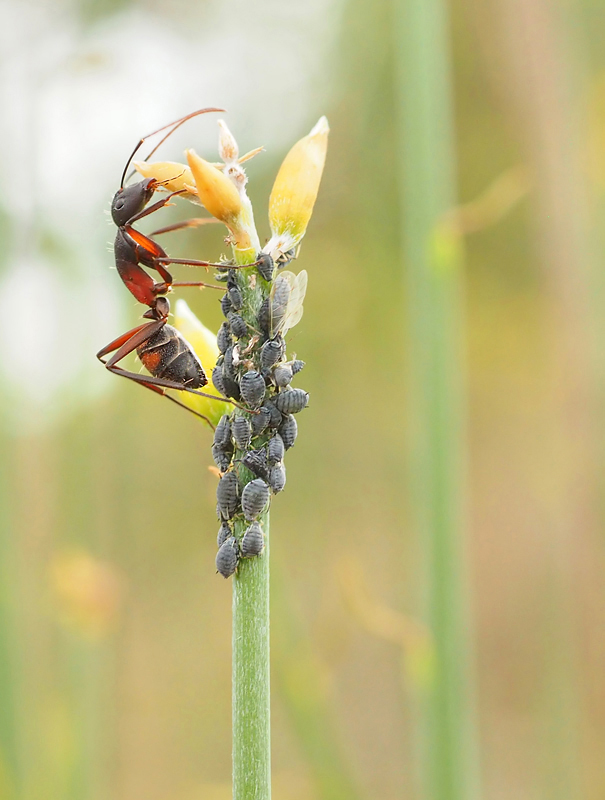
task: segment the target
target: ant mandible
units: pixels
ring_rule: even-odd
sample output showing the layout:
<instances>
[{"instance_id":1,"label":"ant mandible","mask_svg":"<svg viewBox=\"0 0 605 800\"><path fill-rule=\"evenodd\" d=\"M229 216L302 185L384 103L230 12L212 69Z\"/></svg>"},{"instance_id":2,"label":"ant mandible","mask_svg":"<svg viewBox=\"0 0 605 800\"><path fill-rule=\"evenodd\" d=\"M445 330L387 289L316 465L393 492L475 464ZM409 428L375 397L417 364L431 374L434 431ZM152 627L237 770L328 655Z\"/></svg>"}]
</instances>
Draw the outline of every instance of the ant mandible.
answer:
<instances>
[{"instance_id":1,"label":"ant mandible","mask_svg":"<svg viewBox=\"0 0 605 800\"><path fill-rule=\"evenodd\" d=\"M170 307L166 294L175 286L193 286L215 288L224 291L223 287L202 283L175 283L163 263L185 263L197 266L223 266L201 261L171 260L156 242L133 228L134 223L165 206L176 195L183 194L186 190L175 191L151 206L147 206L155 191L164 184L151 177L125 187L126 173L134 156L146 139L169 128L169 132L151 152L147 158L183 123L198 115L224 109L206 108L192 113L140 139L128 160L122 174L120 187L112 200L111 211L113 220L118 227L114 247L116 267L125 285L139 302L150 307L143 317L151 321L131 330L114 340L99 351L96 356L111 372L134 381L164 396L212 424L206 417L167 394L165 389L174 389L228 402L232 401L197 391L208 383L202 364L190 345L175 328L167 324ZM135 350L151 376L146 376L131 372L118 366L118 362ZM157 282L142 268L141 264L158 272L163 281ZM186 222L155 232L160 233L190 225ZM108 361L103 359L113 352Z\"/></svg>"}]
</instances>

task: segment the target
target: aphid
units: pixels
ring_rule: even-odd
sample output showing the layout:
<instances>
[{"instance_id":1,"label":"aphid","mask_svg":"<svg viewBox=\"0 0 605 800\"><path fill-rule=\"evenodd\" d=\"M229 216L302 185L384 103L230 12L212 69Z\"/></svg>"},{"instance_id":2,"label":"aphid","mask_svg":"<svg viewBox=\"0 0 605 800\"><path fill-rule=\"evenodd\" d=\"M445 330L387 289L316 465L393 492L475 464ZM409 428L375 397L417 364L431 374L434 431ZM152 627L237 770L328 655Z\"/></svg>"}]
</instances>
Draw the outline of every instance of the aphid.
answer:
<instances>
[{"instance_id":1,"label":"aphid","mask_svg":"<svg viewBox=\"0 0 605 800\"><path fill-rule=\"evenodd\" d=\"M266 406L262 406L259 410L259 412L252 417L251 422L252 431L254 436L261 434L266 429L269 424L271 416L271 410Z\"/></svg>"},{"instance_id":2,"label":"aphid","mask_svg":"<svg viewBox=\"0 0 605 800\"><path fill-rule=\"evenodd\" d=\"M212 445L212 456L215 463L221 472L225 472L229 467L231 463L234 450L233 451L233 446L230 442L230 449L227 446L219 447Z\"/></svg>"},{"instance_id":3,"label":"aphid","mask_svg":"<svg viewBox=\"0 0 605 800\"><path fill-rule=\"evenodd\" d=\"M280 392L273 400L277 408L284 414L288 413L291 414L297 413L304 409L308 403L309 394L302 389L296 388Z\"/></svg>"},{"instance_id":4,"label":"aphid","mask_svg":"<svg viewBox=\"0 0 605 800\"><path fill-rule=\"evenodd\" d=\"M269 422L269 427L277 428L281 425L283 418L282 414L276 406L273 400L266 402L266 406L269 410L271 415Z\"/></svg>"},{"instance_id":5,"label":"aphid","mask_svg":"<svg viewBox=\"0 0 605 800\"><path fill-rule=\"evenodd\" d=\"M223 475L219 481L216 493L219 510L222 518L229 519L235 515L239 506L239 485L236 473L232 471Z\"/></svg>"},{"instance_id":6,"label":"aphid","mask_svg":"<svg viewBox=\"0 0 605 800\"><path fill-rule=\"evenodd\" d=\"M228 315L233 309L232 303L229 296L226 292L221 299L221 306L222 312L225 317L228 317Z\"/></svg>"},{"instance_id":7,"label":"aphid","mask_svg":"<svg viewBox=\"0 0 605 800\"><path fill-rule=\"evenodd\" d=\"M269 487L265 481L261 479L255 479L245 486L241 497L242 508L245 518L250 521L255 519L263 510L268 503L270 494Z\"/></svg>"},{"instance_id":8,"label":"aphid","mask_svg":"<svg viewBox=\"0 0 605 800\"><path fill-rule=\"evenodd\" d=\"M291 272L286 271L277 276L273 284L270 295L271 304L270 309L270 335L274 337L276 333L284 335L299 322L303 314L303 303L306 292L308 276L306 270L302 270L297 276Z\"/></svg>"},{"instance_id":9,"label":"aphid","mask_svg":"<svg viewBox=\"0 0 605 800\"><path fill-rule=\"evenodd\" d=\"M240 399L240 388L238 382L233 376L233 371L228 375L223 364L222 373L222 381L225 392L224 391L225 396L238 400Z\"/></svg>"},{"instance_id":10,"label":"aphid","mask_svg":"<svg viewBox=\"0 0 605 800\"><path fill-rule=\"evenodd\" d=\"M282 461L285 453L285 448L283 440L279 433L277 433L268 441L267 452L267 463L272 466Z\"/></svg>"},{"instance_id":11,"label":"aphid","mask_svg":"<svg viewBox=\"0 0 605 800\"><path fill-rule=\"evenodd\" d=\"M240 462L257 477L267 481L269 477L269 469L267 465L267 457L264 449L259 449L246 452Z\"/></svg>"},{"instance_id":12,"label":"aphid","mask_svg":"<svg viewBox=\"0 0 605 800\"><path fill-rule=\"evenodd\" d=\"M291 362L291 367L293 374L297 374L298 373L304 368L305 364L305 362L299 359L295 359L295 360Z\"/></svg>"},{"instance_id":13,"label":"aphid","mask_svg":"<svg viewBox=\"0 0 605 800\"><path fill-rule=\"evenodd\" d=\"M213 445L220 447L231 444L231 424L229 415L224 414L219 421L216 427L214 434Z\"/></svg>"},{"instance_id":14,"label":"aphid","mask_svg":"<svg viewBox=\"0 0 605 800\"><path fill-rule=\"evenodd\" d=\"M274 261L270 254L261 252L257 256L257 261L256 265L259 273L266 281L271 281L274 269Z\"/></svg>"},{"instance_id":15,"label":"aphid","mask_svg":"<svg viewBox=\"0 0 605 800\"><path fill-rule=\"evenodd\" d=\"M231 536L221 545L217 553L216 560L216 564L217 572L221 574L224 578L228 578L234 574L237 568L239 557L239 549L235 537Z\"/></svg>"},{"instance_id":16,"label":"aphid","mask_svg":"<svg viewBox=\"0 0 605 800\"><path fill-rule=\"evenodd\" d=\"M274 339L270 339L263 344L260 354L260 365L262 374L265 375L271 367L281 359L283 352L283 340L280 336Z\"/></svg>"},{"instance_id":17,"label":"aphid","mask_svg":"<svg viewBox=\"0 0 605 800\"><path fill-rule=\"evenodd\" d=\"M233 535L231 528L227 522L223 521L219 529L217 537L217 547L221 547L226 540Z\"/></svg>"},{"instance_id":18,"label":"aphid","mask_svg":"<svg viewBox=\"0 0 605 800\"><path fill-rule=\"evenodd\" d=\"M248 405L255 409L261 407L265 394L266 388L264 379L261 374L251 369L243 375L240 382L240 388L241 396Z\"/></svg>"},{"instance_id":19,"label":"aphid","mask_svg":"<svg viewBox=\"0 0 605 800\"><path fill-rule=\"evenodd\" d=\"M250 421L246 417L239 415L234 417L231 427L232 436L236 446L240 450L247 450L250 445L252 433Z\"/></svg>"},{"instance_id":20,"label":"aphid","mask_svg":"<svg viewBox=\"0 0 605 800\"><path fill-rule=\"evenodd\" d=\"M289 414L284 417L283 421L278 430L279 433L284 443L285 450L287 450L294 445L297 435L297 423L295 417Z\"/></svg>"},{"instance_id":21,"label":"aphid","mask_svg":"<svg viewBox=\"0 0 605 800\"><path fill-rule=\"evenodd\" d=\"M234 279L230 278L227 283L227 292L233 308L236 311L240 310L243 305L243 298L241 292Z\"/></svg>"},{"instance_id":22,"label":"aphid","mask_svg":"<svg viewBox=\"0 0 605 800\"><path fill-rule=\"evenodd\" d=\"M242 539L240 547L241 556L246 558L258 556L263 552L265 544L263 532L258 522L253 522L246 530Z\"/></svg>"},{"instance_id":23,"label":"aphid","mask_svg":"<svg viewBox=\"0 0 605 800\"><path fill-rule=\"evenodd\" d=\"M278 365L273 371L273 379L277 387L283 388L287 386L291 383L293 376L293 372L291 367L287 365Z\"/></svg>"},{"instance_id":24,"label":"aphid","mask_svg":"<svg viewBox=\"0 0 605 800\"><path fill-rule=\"evenodd\" d=\"M275 494L283 490L286 484L286 475L285 466L282 464L277 464L270 468L268 483L271 489Z\"/></svg>"},{"instance_id":25,"label":"aphid","mask_svg":"<svg viewBox=\"0 0 605 800\"><path fill-rule=\"evenodd\" d=\"M248 329L245 320L239 315L231 312L228 316L229 324L232 332L235 337L240 338L246 335Z\"/></svg>"},{"instance_id":26,"label":"aphid","mask_svg":"<svg viewBox=\"0 0 605 800\"><path fill-rule=\"evenodd\" d=\"M220 353L224 354L228 347L233 344L231 333L229 326L227 322L223 322L218 332L217 337L217 345Z\"/></svg>"},{"instance_id":27,"label":"aphid","mask_svg":"<svg viewBox=\"0 0 605 800\"><path fill-rule=\"evenodd\" d=\"M268 336L271 323L271 309L270 311L271 302L268 296L261 305L258 314L258 325L261 331Z\"/></svg>"},{"instance_id":28,"label":"aphid","mask_svg":"<svg viewBox=\"0 0 605 800\"><path fill-rule=\"evenodd\" d=\"M213 367L212 376L212 382L215 387L219 393L225 396L228 396L226 390L223 380L223 371L222 366L217 366Z\"/></svg>"},{"instance_id":29,"label":"aphid","mask_svg":"<svg viewBox=\"0 0 605 800\"><path fill-rule=\"evenodd\" d=\"M234 364L234 350L233 346L228 346L224 353L223 364L223 376L234 378L235 377Z\"/></svg>"}]
</instances>

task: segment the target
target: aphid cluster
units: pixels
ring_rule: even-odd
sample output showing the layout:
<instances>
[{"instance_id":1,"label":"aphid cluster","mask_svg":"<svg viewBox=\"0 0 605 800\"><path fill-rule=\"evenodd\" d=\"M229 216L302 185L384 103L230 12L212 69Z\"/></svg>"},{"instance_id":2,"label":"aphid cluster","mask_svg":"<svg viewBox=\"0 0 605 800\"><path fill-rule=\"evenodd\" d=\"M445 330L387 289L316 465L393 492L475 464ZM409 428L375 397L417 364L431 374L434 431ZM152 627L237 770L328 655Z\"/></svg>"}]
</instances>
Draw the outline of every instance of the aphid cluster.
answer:
<instances>
[{"instance_id":1,"label":"aphid cluster","mask_svg":"<svg viewBox=\"0 0 605 800\"><path fill-rule=\"evenodd\" d=\"M308 405L308 392L291 386L292 379L304 368L304 362L297 359L287 360L285 334L301 319L307 280L307 273L280 272L269 254L261 253L253 266L243 271L228 267L216 278L225 282L226 290L220 304L226 320L218 331L217 342L220 355L212 373L212 381L218 391L239 404L233 412L222 417L215 431L212 452L215 463L222 474L217 487L217 514L221 523L217 540L218 549L216 564L218 572L227 578L235 573L240 559L261 555L265 545L261 519L269 505L271 496L283 490L287 481L283 455L296 441L297 427L295 415Z\"/></svg>"}]
</instances>

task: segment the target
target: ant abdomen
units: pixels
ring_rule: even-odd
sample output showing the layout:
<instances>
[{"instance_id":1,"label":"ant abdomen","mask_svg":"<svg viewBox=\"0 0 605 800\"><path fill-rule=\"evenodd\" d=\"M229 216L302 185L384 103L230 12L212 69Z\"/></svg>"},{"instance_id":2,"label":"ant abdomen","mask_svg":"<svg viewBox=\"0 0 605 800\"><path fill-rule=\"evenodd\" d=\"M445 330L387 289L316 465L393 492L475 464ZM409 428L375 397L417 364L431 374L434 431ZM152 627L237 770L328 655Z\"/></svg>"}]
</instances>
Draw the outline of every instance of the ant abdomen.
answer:
<instances>
[{"instance_id":1,"label":"ant abdomen","mask_svg":"<svg viewBox=\"0 0 605 800\"><path fill-rule=\"evenodd\" d=\"M206 385L208 381L200 360L187 342L175 328L166 323L137 348L137 353L145 368L155 377L171 381L193 389L200 388Z\"/></svg>"}]
</instances>

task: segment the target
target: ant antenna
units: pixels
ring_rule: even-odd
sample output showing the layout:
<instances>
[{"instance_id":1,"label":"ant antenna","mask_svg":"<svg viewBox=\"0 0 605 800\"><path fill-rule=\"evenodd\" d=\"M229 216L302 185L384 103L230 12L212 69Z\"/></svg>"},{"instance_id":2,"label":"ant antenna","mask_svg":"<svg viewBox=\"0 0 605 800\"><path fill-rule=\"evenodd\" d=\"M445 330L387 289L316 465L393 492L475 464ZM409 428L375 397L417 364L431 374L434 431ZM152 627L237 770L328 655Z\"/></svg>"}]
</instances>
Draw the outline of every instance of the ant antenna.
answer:
<instances>
[{"instance_id":1,"label":"ant antenna","mask_svg":"<svg viewBox=\"0 0 605 800\"><path fill-rule=\"evenodd\" d=\"M147 139L171 127L171 129L152 150L144 160L147 161L173 132L188 120L199 115L210 112L225 112L225 109L211 107L198 110L168 124L141 138L131 154L126 164L122 174L120 188L123 188L128 168L138 150Z\"/></svg>"}]
</instances>

